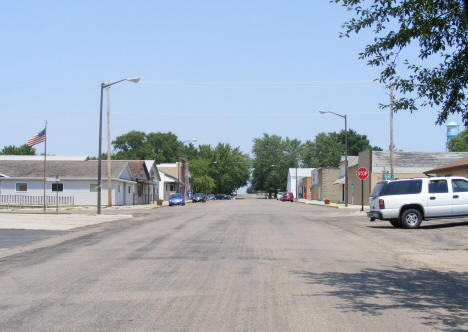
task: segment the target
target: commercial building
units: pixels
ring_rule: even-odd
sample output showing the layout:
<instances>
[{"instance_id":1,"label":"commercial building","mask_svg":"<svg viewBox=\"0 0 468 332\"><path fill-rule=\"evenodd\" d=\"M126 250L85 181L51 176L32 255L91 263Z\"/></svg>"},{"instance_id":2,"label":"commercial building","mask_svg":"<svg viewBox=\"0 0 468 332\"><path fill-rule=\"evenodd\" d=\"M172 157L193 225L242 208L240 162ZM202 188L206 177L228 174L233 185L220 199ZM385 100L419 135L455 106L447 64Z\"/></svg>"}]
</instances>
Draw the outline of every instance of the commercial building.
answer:
<instances>
[{"instance_id":1,"label":"commercial building","mask_svg":"<svg viewBox=\"0 0 468 332\"><path fill-rule=\"evenodd\" d=\"M297 197L301 197L302 199L303 195L302 188L299 188L299 184L302 180L303 178L307 177L311 177L311 173L314 168L289 168L288 172L287 185L287 190L288 192L292 192L295 198Z\"/></svg>"}]
</instances>

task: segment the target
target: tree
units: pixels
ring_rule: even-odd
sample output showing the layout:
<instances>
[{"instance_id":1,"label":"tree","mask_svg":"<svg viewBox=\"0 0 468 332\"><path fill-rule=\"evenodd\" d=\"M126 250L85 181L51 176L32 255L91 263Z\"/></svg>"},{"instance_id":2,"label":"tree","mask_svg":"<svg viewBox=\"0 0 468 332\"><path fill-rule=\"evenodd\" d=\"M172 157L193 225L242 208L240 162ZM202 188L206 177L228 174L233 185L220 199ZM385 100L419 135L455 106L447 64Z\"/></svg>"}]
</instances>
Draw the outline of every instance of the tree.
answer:
<instances>
[{"instance_id":1,"label":"tree","mask_svg":"<svg viewBox=\"0 0 468 332\"><path fill-rule=\"evenodd\" d=\"M199 158L197 159L193 159L189 161L190 172L192 177L192 182L191 180L192 188L193 192L210 193L215 189L216 185L215 181L209 174L211 167L212 169L213 162L209 160Z\"/></svg>"},{"instance_id":2,"label":"tree","mask_svg":"<svg viewBox=\"0 0 468 332\"><path fill-rule=\"evenodd\" d=\"M281 136L264 134L262 138L255 138L252 151L254 155L252 163L253 170L252 175L252 188L257 191L266 191L270 197L279 190L286 191L287 176L289 168L298 166L301 152L301 142L295 139L292 140L288 138L284 139Z\"/></svg>"},{"instance_id":3,"label":"tree","mask_svg":"<svg viewBox=\"0 0 468 332\"><path fill-rule=\"evenodd\" d=\"M154 159L159 163L168 163L178 161L178 157L182 157L183 143L179 141L177 136L171 132L165 133L159 133L151 133L147 134L147 142L155 156Z\"/></svg>"},{"instance_id":4,"label":"tree","mask_svg":"<svg viewBox=\"0 0 468 332\"><path fill-rule=\"evenodd\" d=\"M307 141L302 148L302 155L303 165L306 167L338 167L341 158L345 153L345 131L343 130L339 132L320 133L315 137L314 141ZM350 129L348 132L348 155L357 155L362 151L371 148L376 151L381 151L382 149L376 146L372 147L366 135L362 135Z\"/></svg>"},{"instance_id":5,"label":"tree","mask_svg":"<svg viewBox=\"0 0 468 332\"><path fill-rule=\"evenodd\" d=\"M207 145L200 145L196 154L194 150L192 155L196 155L196 159L189 159L190 170L192 177L192 187L195 192L201 192L205 193L209 192L224 193L229 194L241 187L247 184L250 174L250 161L249 157L241 152L238 147L233 149L229 144L219 143L214 149Z\"/></svg>"},{"instance_id":6,"label":"tree","mask_svg":"<svg viewBox=\"0 0 468 332\"><path fill-rule=\"evenodd\" d=\"M442 124L447 120L448 114L462 113L464 124L468 126L468 101L466 97L468 81L468 36L461 0L380 0L376 1L356 0L331 0L345 7L349 11L354 11L355 17L344 23L344 30L341 36L349 37L351 33L359 34L366 29L371 29L374 36L373 40L359 55L359 59L367 59L367 65L381 67L379 81L387 85L393 85L396 91L402 96L394 100L394 111L405 110L414 111L423 106L440 107L436 124ZM414 44L418 51L417 55L412 55L411 51Z\"/></svg>"},{"instance_id":7,"label":"tree","mask_svg":"<svg viewBox=\"0 0 468 332\"><path fill-rule=\"evenodd\" d=\"M151 147L147 141L147 136L144 132L138 131L131 131L127 133L119 136L112 142L113 148L117 151L112 157L113 159L128 160L155 160L156 154L152 151Z\"/></svg>"},{"instance_id":8,"label":"tree","mask_svg":"<svg viewBox=\"0 0 468 332\"><path fill-rule=\"evenodd\" d=\"M34 148L30 147L26 144L17 147L13 145L8 146L4 146L2 150L0 151L0 155L35 155L36 150Z\"/></svg>"},{"instance_id":9,"label":"tree","mask_svg":"<svg viewBox=\"0 0 468 332\"><path fill-rule=\"evenodd\" d=\"M170 132L166 133L146 133L139 131L130 131L128 133L118 136L112 143L116 151L112 158L114 159L127 160L154 160L158 163L176 162L182 155L183 144L178 139L176 135Z\"/></svg>"},{"instance_id":10,"label":"tree","mask_svg":"<svg viewBox=\"0 0 468 332\"><path fill-rule=\"evenodd\" d=\"M449 151L452 152L463 152L468 151L468 130L463 130L465 131L460 132L457 136L450 139L447 146Z\"/></svg>"},{"instance_id":11,"label":"tree","mask_svg":"<svg viewBox=\"0 0 468 332\"><path fill-rule=\"evenodd\" d=\"M247 185L250 175L250 166L251 162L249 156L240 151L239 147L233 148L229 144L219 143L213 150L213 165L212 172L210 172L210 176L212 176L215 181L215 191L218 193L224 193L229 194L241 187Z\"/></svg>"}]
</instances>

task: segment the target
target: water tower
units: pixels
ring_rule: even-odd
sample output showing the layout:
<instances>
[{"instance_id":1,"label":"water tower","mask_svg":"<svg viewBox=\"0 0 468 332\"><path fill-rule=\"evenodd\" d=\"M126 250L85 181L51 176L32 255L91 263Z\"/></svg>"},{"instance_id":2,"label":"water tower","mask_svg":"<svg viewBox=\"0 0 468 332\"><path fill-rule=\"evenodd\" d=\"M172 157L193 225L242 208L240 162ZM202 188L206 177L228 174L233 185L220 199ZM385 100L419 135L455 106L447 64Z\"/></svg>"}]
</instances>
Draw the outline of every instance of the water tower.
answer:
<instances>
[{"instance_id":1,"label":"water tower","mask_svg":"<svg viewBox=\"0 0 468 332\"><path fill-rule=\"evenodd\" d=\"M459 134L459 125L455 122L453 121L448 124L447 125L447 137L446 146L448 146L448 141Z\"/></svg>"}]
</instances>

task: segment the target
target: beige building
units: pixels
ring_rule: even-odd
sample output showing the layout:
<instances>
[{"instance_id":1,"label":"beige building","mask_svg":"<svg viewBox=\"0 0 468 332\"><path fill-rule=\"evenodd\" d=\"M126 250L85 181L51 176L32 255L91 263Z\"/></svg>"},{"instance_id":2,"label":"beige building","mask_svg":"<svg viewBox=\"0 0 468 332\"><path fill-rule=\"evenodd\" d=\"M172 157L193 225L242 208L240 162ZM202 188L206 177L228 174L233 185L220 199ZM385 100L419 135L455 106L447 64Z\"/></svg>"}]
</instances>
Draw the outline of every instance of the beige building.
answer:
<instances>
[{"instance_id":1,"label":"beige building","mask_svg":"<svg viewBox=\"0 0 468 332\"><path fill-rule=\"evenodd\" d=\"M335 185L333 184L337 177L339 176L340 172L339 168L319 168L312 171L311 182L310 191L309 189L308 199L317 200L322 200L327 199L333 202L334 201L338 202L341 198L341 186Z\"/></svg>"},{"instance_id":2,"label":"beige building","mask_svg":"<svg viewBox=\"0 0 468 332\"><path fill-rule=\"evenodd\" d=\"M424 172L427 176L459 176L468 177L468 158L464 158L459 160L452 162Z\"/></svg>"}]
</instances>

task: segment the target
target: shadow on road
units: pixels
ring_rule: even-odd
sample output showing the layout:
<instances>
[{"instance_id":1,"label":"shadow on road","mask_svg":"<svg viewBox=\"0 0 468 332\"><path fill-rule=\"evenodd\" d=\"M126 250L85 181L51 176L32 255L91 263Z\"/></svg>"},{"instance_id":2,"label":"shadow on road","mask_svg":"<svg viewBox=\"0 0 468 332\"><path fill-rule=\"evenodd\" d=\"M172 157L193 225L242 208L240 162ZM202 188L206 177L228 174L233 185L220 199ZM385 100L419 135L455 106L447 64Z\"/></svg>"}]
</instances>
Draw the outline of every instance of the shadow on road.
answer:
<instances>
[{"instance_id":1,"label":"shadow on road","mask_svg":"<svg viewBox=\"0 0 468 332\"><path fill-rule=\"evenodd\" d=\"M410 310L421 316L425 325L432 326L438 330L455 331L468 331L468 286L466 273L451 272L443 273L428 269L408 269L397 268L385 270L365 269L358 273L340 273L336 272L316 273L305 271L293 271L293 273L305 279L307 283L324 285L332 287L331 290L316 294L312 294L309 296L333 296L345 300L346 304L339 305L339 309L347 311L354 311L374 316L381 315L385 310L394 309L403 309Z\"/></svg>"},{"instance_id":2,"label":"shadow on road","mask_svg":"<svg viewBox=\"0 0 468 332\"><path fill-rule=\"evenodd\" d=\"M455 227L468 226L468 221L463 221L465 222L451 222L440 224L432 224L426 225L422 224L419 229L435 229L448 228ZM398 229L390 225L373 225L369 226L369 225L366 227L370 228L385 229Z\"/></svg>"}]
</instances>

